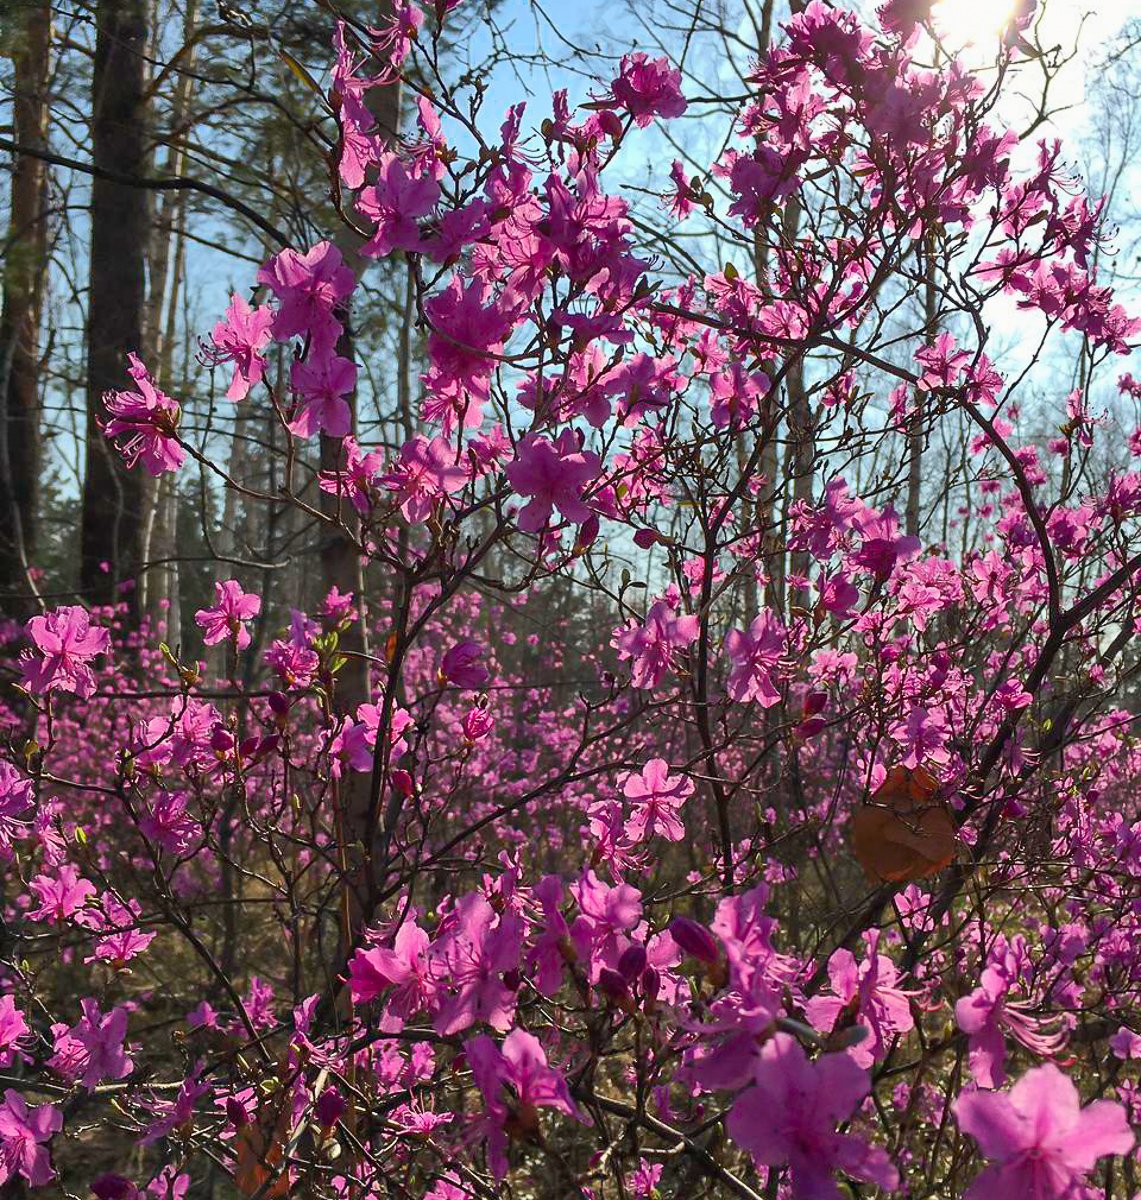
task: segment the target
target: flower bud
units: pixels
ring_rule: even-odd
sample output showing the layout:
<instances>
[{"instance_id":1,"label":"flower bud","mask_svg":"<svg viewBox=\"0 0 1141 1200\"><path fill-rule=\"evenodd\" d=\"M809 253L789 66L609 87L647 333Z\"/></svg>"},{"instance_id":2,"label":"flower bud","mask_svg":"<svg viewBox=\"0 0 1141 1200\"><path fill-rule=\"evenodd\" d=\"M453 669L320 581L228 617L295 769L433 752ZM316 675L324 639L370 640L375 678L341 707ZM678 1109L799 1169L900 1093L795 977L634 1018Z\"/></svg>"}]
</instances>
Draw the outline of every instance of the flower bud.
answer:
<instances>
[{"instance_id":1,"label":"flower bud","mask_svg":"<svg viewBox=\"0 0 1141 1200\"><path fill-rule=\"evenodd\" d=\"M225 1109L228 1121L237 1129L245 1127L249 1122L249 1117L243 1103L235 1097L231 1096L226 1101Z\"/></svg>"},{"instance_id":2,"label":"flower bud","mask_svg":"<svg viewBox=\"0 0 1141 1200\"><path fill-rule=\"evenodd\" d=\"M217 754L227 754L232 750L235 744L235 739L231 733L219 724L214 729L211 735L210 742L211 747Z\"/></svg>"},{"instance_id":3,"label":"flower bud","mask_svg":"<svg viewBox=\"0 0 1141 1200\"><path fill-rule=\"evenodd\" d=\"M719 948L713 936L706 927L688 917L680 916L674 918L668 927L668 931L675 942L682 951L689 956L709 965L717 963L720 957Z\"/></svg>"},{"instance_id":4,"label":"flower bud","mask_svg":"<svg viewBox=\"0 0 1141 1200\"><path fill-rule=\"evenodd\" d=\"M628 998L629 994L628 981L619 973L608 968L602 968L600 972L597 986L609 999L618 1002Z\"/></svg>"},{"instance_id":5,"label":"flower bud","mask_svg":"<svg viewBox=\"0 0 1141 1200\"><path fill-rule=\"evenodd\" d=\"M329 1086L319 1096L314 1106L314 1112L318 1122L323 1128L328 1129L335 1125L345 1112L347 1108L347 1104L335 1086Z\"/></svg>"},{"instance_id":6,"label":"flower bud","mask_svg":"<svg viewBox=\"0 0 1141 1200\"><path fill-rule=\"evenodd\" d=\"M479 741L490 733L494 725L493 717L484 709L477 707L472 709L463 717L462 727L465 738L470 742Z\"/></svg>"},{"instance_id":7,"label":"flower bud","mask_svg":"<svg viewBox=\"0 0 1141 1200\"><path fill-rule=\"evenodd\" d=\"M98 1200L128 1200L131 1196L135 1195L137 1190L132 1182L124 1177L113 1173L106 1173L95 1179L91 1185L91 1190Z\"/></svg>"},{"instance_id":8,"label":"flower bud","mask_svg":"<svg viewBox=\"0 0 1141 1200\"><path fill-rule=\"evenodd\" d=\"M643 973L648 959L644 945L635 943L631 945L621 954L617 966L618 973L629 983L633 983Z\"/></svg>"},{"instance_id":9,"label":"flower bud","mask_svg":"<svg viewBox=\"0 0 1141 1200\"><path fill-rule=\"evenodd\" d=\"M827 693L821 690L812 690L806 696L804 702L803 717L807 719L818 716L825 708L827 701Z\"/></svg>"},{"instance_id":10,"label":"flower bud","mask_svg":"<svg viewBox=\"0 0 1141 1200\"><path fill-rule=\"evenodd\" d=\"M646 968L642 976L642 989L647 1012L652 1012L660 992L661 978L660 972L652 966Z\"/></svg>"}]
</instances>

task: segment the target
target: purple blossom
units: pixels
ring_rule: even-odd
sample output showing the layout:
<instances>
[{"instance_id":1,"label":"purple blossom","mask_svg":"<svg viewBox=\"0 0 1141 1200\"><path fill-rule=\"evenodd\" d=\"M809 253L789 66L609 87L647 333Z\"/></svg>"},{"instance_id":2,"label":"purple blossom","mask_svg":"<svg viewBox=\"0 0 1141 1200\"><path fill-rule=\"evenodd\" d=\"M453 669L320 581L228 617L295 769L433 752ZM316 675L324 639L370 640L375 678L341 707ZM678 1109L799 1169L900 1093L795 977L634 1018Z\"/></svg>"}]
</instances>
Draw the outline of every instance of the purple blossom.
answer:
<instances>
[{"instance_id":1,"label":"purple blossom","mask_svg":"<svg viewBox=\"0 0 1141 1200\"><path fill-rule=\"evenodd\" d=\"M71 1028L63 1024L53 1024L54 1052L47 1064L71 1083L77 1082L89 1092L103 1082L122 1079L132 1072L134 1064L124 1048L129 1013L125 1007L118 1006L105 1013L101 1012L94 999L85 998L80 1001L83 1017Z\"/></svg>"},{"instance_id":2,"label":"purple blossom","mask_svg":"<svg viewBox=\"0 0 1141 1200\"><path fill-rule=\"evenodd\" d=\"M678 615L666 600L658 599L649 609L644 623L640 624L633 620L614 632L612 644L617 651L620 660L632 662L631 681L634 687L651 690L658 686L672 665L674 654L689 647L699 637L700 621L696 615Z\"/></svg>"},{"instance_id":3,"label":"purple blossom","mask_svg":"<svg viewBox=\"0 0 1141 1200\"><path fill-rule=\"evenodd\" d=\"M734 628L726 635L725 648L731 663L731 669L727 683L727 692L733 701L744 702L755 700L764 709L779 703L781 696L773 680L781 656L785 651L787 635L779 619L767 608L755 618L746 632Z\"/></svg>"},{"instance_id":4,"label":"purple blossom","mask_svg":"<svg viewBox=\"0 0 1141 1200\"><path fill-rule=\"evenodd\" d=\"M848 1053L859 1066L867 1068L886 1054L892 1037L906 1032L915 1026L910 1007L910 994L898 986L899 973L889 956L878 953L879 930L872 930L866 935L867 955L859 963L849 950L842 948L834 952L828 962L829 979L833 995L812 997L806 1006L806 1015L813 1026L822 1032L831 1033L842 1014L850 1014L871 1036L849 1049Z\"/></svg>"},{"instance_id":5,"label":"purple blossom","mask_svg":"<svg viewBox=\"0 0 1141 1200\"><path fill-rule=\"evenodd\" d=\"M968 1036L969 1062L972 1076L979 1085L992 1088L1001 1086L1005 1080L1004 1066L1006 1054L1005 1035L1009 1035L1036 1054L1047 1055L1057 1052L1064 1042L1060 1035L1041 1033L1038 1022L1021 1006L1013 1003L1007 998L1013 982L1012 971L991 964L983 970L979 987L955 1003L955 1014L958 1025Z\"/></svg>"},{"instance_id":6,"label":"purple blossom","mask_svg":"<svg viewBox=\"0 0 1141 1200\"><path fill-rule=\"evenodd\" d=\"M519 917L507 911L497 919L491 906L481 895L473 893L463 896L449 926L433 947L433 959L440 969L444 990L433 1024L439 1034L453 1034L481 1021L500 1031L510 1028L515 1009L515 990L504 981L504 974L518 967L522 950L523 926Z\"/></svg>"},{"instance_id":7,"label":"purple blossom","mask_svg":"<svg viewBox=\"0 0 1141 1200\"><path fill-rule=\"evenodd\" d=\"M43 1187L55 1177L46 1145L54 1134L62 1129L63 1117L60 1111L48 1104L29 1109L23 1097L12 1088L4 1092L4 1103L0 1107L0 1184L5 1184L17 1176L21 1176L33 1187Z\"/></svg>"},{"instance_id":8,"label":"purple blossom","mask_svg":"<svg viewBox=\"0 0 1141 1200\"><path fill-rule=\"evenodd\" d=\"M772 1166L789 1164L792 1200L842 1200L843 1194L833 1178L837 1169L855 1178L889 1189L898 1186L898 1173L883 1150L869 1145L856 1135L836 1132L836 1124L848 1118L870 1090L869 1076L847 1054L827 1054L810 1062L798 1042L788 1034L777 1033L762 1047L754 1069L753 1084L736 1099L727 1119L728 1134L761 1164Z\"/></svg>"},{"instance_id":9,"label":"purple blossom","mask_svg":"<svg viewBox=\"0 0 1141 1200\"><path fill-rule=\"evenodd\" d=\"M670 776L668 763L659 757L648 761L639 774L629 773L621 781L623 793L631 802L633 810L625 829L632 843L639 843L658 834L670 841L681 841L685 835L685 828L678 814L681 807L694 790L694 783L685 775Z\"/></svg>"},{"instance_id":10,"label":"purple blossom","mask_svg":"<svg viewBox=\"0 0 1141 1200\"><path fill-rule=\"evenodd\" d=\"M477 642L465 640L450 647L443 657L439 672L441 680L467 690L474 690L482 687L489 680L489 671L480 661L484 648Z\"/></svg>"},{"instance_id":11,"label":"purple blossom","mask_svg":"<svg viewBox=\"0 0 1141 1200\"><path fill-rule=\"evenodd\" d=\"M486 1114L483 1125L488 1142L488 1158L496 1179L503 1180L508 1170L506 1151L509 1136L530 1139L538 1134L538 1109L546 1107L583 1120L570 1096L566 1081L561 1073L550 1067L539 1040L525 1030L513 1029L499 1048L488 1035L480 1035L465 1043L465 1053L475 1081L484 1099Z\"/></svg>"},{"instance_id":12,"label":"purple blossom","mask_svg":"<svg viewBox=\"0 0 1141 1200\"><path fill-rule=\"evenodd\" d=\"M429 957L429 937L414 921L408 920L399 928L391 948L379 947L358 950L349 964L349 985L354 1001L361 1002L376 999L388 989L393 989L385 1004L385 1012L402 1022L430 1004L437 990Z\"/></svg>"},{"instance_id":13,"label":"purple blossom","mask_svg":"<svg viewBox=\"0 0 1141 1200\"><path fill-rule=\"evenodd\" d=\"M108 631L92 624L88 611L80 606L64 606L30 619L25 630L35 645L35 651L22 657L21 664L25 684L32 693L41 695L56 690L73 692L83 698L89 697L95 688L95 680L90 665L91 659L109 650L110 636Z\"/></svg>"},{"instance_id":14,"label":"purple blossom","mask_svg":"<svg viewBox=\"0 0 1141 1200\"><path fill-rule=\"evenodd\" d=\"M233 362L233 377L226 393L226 399L237 402L246 398L253 386L262 380L266 364L263 352L272 340L273 311L267 306L252 307L242 295L234 294L223 320L215 324L212 334L213 349L208 360L214 363Z\"/></svg>"},{"instance_id":15,"label":"purple blossom","mask_svg":"<svg viewBox=\"0 0 1141 1200\"><path fill-rule=\"evenodd\" d=\"M584 487L600 473L599 455L581 450L578 437L572 429L565 429L554 442L537 435L528 435L520 444L517 459L506 467L507 479L516 493L530 499L517 516L518 527L524 532L537 533L547 525L555 508L566 521L581 525L590 515L590 509L583 499Z\"/></svg>"},{"instance_id":16,"label":"purple blossom","mask_svg":"<svg viewBox=\"0 0 1141 1200\"><path fill-rule=\"evenodd\" d=\"M177 440L177 428L181 413L178 403L157 388L143 363L132 352L128 357L128 370L139 391L110 391L103 396L103 403L111 417L104 427L105 436L112 439L128 435L119 447L129 468L133 468L140 460L151 475L157 477L165 472L177 470L185 463L186 452Z\"/></svg>"},{"instance_id":17,"label":"purple blossom","mask_svg":"<svg viewBox=\"0 0 1141 1200\"><path fill-rule=\"evenodd\" d=\"M977 1177L967 1192L964 1200L1013 1200L1016 1196L1041 1200L1070 1200L1080 1194L1083 1179L1103 1156L1129 1153L1135 1142L1122 1105L1102 1099L1082 1108L1079 1095L1072 1081L1051 1063L1029 1070L1008 1092L963 1091L952 1106L960 1129L975 1139L983 1155L994 1162Z\"/></svg>"},{"instance_id":18,"label":"purple blossom","mask_svg":"<svg viewBox=\"0 0 1141 1200\"><path fill-rule=\"evenodd\" d=\"M331 242L319 242L304 254L292 249L285 249L269 260L258 272L258 282L268 287L280 302L274 318L273 335L279 342L297 335L310 335L316 342L331 346L341 329L334 316L334 309L352 293L355 283L352 270L344 264L340 251Z\"/></svg>"},{"instance_id":19,"label":"purple blossom","mask_svg":"<svg viewBox=\"0 0 1141 1200\"><path fill-rule=\"evenodd\" d=\"M208 646L232 638L237 650L245 649L251 643L251 636L246 624L261 612L261 597L252 593L245 593L237 580L215 582L216 602L214 606L195 612L195 621L204 632L203 639Z\"/></svg>"}]
</instances>

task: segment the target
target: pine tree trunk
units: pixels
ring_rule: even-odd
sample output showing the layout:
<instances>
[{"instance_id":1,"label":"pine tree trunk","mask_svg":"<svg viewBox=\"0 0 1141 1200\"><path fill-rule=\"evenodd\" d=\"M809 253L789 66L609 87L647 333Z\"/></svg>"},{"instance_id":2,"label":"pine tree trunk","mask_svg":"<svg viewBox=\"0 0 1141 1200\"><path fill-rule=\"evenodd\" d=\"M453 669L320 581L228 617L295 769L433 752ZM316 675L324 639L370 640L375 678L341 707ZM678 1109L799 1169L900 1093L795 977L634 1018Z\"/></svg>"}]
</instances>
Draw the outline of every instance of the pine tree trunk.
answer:
<instances>
[{"instance_id":1,"label":"pine tree trunk","mask_svg":"<svg viewBox=\"0 0 1141 1200\"><path fill-rule=\"evenodd\" d=\"M0 605L8 615L27 615L36 590L27 568L34 565L37 541L42 450L39 375L39 327L47 268L48 230L48 175L46 162L27 154L18 154L12 174L10 220L3 271L3 294L0 312L0 596ZM15 95L13 121L16 144L35 150L46 150L48 117L47 88L50 68L51 8L44 0L34 0L27 8L13 57Z\"/></svg>"},{"instance_id":2,"label":"pine tree trunk","mask_svg":"<svg viewBox=\"0 0 1141 1200\"><path fill-rule=\"evenodd\" d=\"M924 393L921 389L916 389L914 396L914 406L908 436L908 480L905 509L904 531L909 536L917 536L920 528L920 510L924 445L926 435ZM928 240L923 253L925 277L924 291L925 336L929 344L933 343L938 333L938 322L934 251L933 241Z\"/></svg>"},{"instance_id":3,"label":"pine tree trunk","mask_svg":"<svg viewBox=\"0 0 1141 1200\"><path fill-rule=\"evenodd\" d=\"M104 416L103 393L127 386L126 353L141 349L144 329L145 267L149 225L146 195L142 189L98 175L92 179L90 277L87 338L88 346L86 458L81 531L81 583L85 598L94 603L110 603L116 598L120 581L133 579L139 565L146 489L139 470L128 472L98 427ZM145 0L99 0L96 11L97 28L93 86L92 153L95 167L120 176L143 177L146 166L144 94L147 24ZM127 591L128 607L138 616L137 592Z\"/></svg>"},{"instance_id":4,"label":"pine tree trunk","mask_svg":"<svg viewBox=\"0 0 1141 1200\"><path fill-rule=\"evenodd\" d=\"M363 562L351 536L359 524L352 507L334 494L321 493L322 511L335 517L350 533L326 526L321 551L323 586L354 592L360 617L341 639L341 648L350 653L337 678L334 702L337 713L353 715L360 704L371 699L368 629L369 612L364 587ZM374 793L374 774L350 772L344 781L338 800L343 816L345 840L363 855L363 861L353 867L349 884L347 921L342 931L344 951L371 917L371 893L385 864L372 861L384 853L377 844L379 814L386 799ZM396 140L400 124L401 86L396 83L371 90L366 98L382 139L389 144ZM321 469L328 470L343 465L343 447L339 439L321 438ZM340 241L347 262L359 271L365 264L356 252L361 244L355 234L349 234ZM339 352L352 358L352 331L349 323ZM389 735L383 727L378 733L378 757ZM381 19L391 11L390 0L381 4ZM355 431L357 416L355 395L351 399Z\"/></svg>"}]
</instances>

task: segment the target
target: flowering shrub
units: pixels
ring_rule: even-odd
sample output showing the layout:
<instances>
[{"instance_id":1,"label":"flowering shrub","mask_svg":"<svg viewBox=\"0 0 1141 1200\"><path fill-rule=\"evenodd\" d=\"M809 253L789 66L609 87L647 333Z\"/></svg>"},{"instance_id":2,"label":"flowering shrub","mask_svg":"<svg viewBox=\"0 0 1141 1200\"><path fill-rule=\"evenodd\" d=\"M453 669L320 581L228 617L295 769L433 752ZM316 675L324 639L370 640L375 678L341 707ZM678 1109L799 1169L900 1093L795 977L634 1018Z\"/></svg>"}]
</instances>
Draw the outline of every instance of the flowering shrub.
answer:
<instances>
[{"instance_id":1,"label":"flowering shrub","mask_svg":"<svg viewBox=\"0 0 1141 1200\"><path fill-rule=\"evenodd\" d=\"M246 1197L581 1195L1103 1197L1133 1194L1141 1032L1141 759L1120 687L1135 667L1141 474L1118 466L1098 477L1089 392L1047 398L1064 424L1044 452L1020 410L1019 385L988 358L987 305L1007 296L1049 341L1073 335L1093 366L1127 350L1139 327L1095 275L1100 216L1048 143L1021 167L1017 137L993 124L996 96L955 61L933 72L914 58L924 4L889 2L877 26L813 0L759 59L729 147L703 180L675 167L665 203L677 224L707 218L753 267L673 278L642 244L626 200L605 185L637 130L688 110L678 67L638 52L576 111L562 92L534 130L516 105L494 140L482 140L457 90L420 93L417 137L386 145L364 100L433 48L440 29L408 4L367 41L339 26L332 95L343 206L364 227L360 259L403 257L427 337L418 431L396 446L364 446L352 434L357 367L345 329L360 264L328 240L274 255L214 328L209 360L232 371L227 400L271 410L289 447L320 433L339 441L339 458L311 473L337 507L318 514L384 582L375 595L331 592L319 612L280 614L232 578L194 618L215 669L110 609L54 608L11 634L13 677L0 779L0 850L6 865L0 1010L0 1178L119 1197L178 1195L221 1170ZM138 392L109 395L106 433L129 461L157 474L209 456L182 431L179 406L131 359ZM895 467L936 420L970 431L942 482L943 537L894 509ZM577 619L548 617L525 658L511 648L536 596L582 598ZM919 261L944 329L906 315ZM317 513L289 472L282 499Z\"/></svg>"}]
</instances>

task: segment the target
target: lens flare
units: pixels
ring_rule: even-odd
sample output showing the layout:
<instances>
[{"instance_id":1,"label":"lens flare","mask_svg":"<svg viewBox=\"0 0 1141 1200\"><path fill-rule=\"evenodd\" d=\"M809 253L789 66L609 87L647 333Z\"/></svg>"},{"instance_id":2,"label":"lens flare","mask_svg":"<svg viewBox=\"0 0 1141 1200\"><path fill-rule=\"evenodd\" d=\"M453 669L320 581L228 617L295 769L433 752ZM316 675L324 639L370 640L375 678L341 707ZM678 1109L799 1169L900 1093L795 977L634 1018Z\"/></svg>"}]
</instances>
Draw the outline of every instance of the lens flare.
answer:
<instances>
[{"instance_id":1,"label":"lens flare","mask_svg":"<svg viewBox=\"0 0 1141 1200\"><path fill-rule=\"evenodd\" d=\"M953 48L972 46L985 49L1001 37L1015 16L1026 9L1025 0L937 0L932 9L933 23L945 41Z\"/></svg>"}]
</instances>

